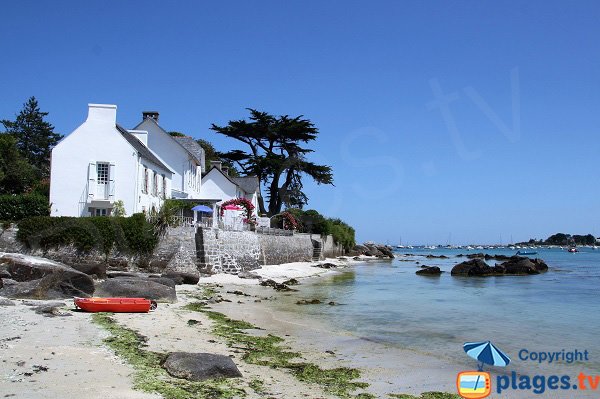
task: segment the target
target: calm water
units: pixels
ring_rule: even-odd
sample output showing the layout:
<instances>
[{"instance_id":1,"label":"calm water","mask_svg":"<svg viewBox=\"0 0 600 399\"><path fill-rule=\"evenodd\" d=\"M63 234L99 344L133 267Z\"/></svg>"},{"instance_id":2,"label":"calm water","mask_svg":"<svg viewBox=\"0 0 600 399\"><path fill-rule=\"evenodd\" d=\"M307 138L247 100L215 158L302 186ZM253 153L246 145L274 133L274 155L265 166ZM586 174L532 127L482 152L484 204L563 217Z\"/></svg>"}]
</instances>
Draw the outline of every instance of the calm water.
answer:
<instances>
[{"instance_id":1,"label":"calm water","mask_svg":"<svg viewBox=\"0 0 600 399\"><path fill-rule=\"evenodd\" d=\"M600 353L598 349L598 334L600 330L600 250L584 249L574 254L558 249L537 249L537 257L544 259L551 269L547 273L531 276L510 276L477 278L452 277L449 273L453 265L467 259L455 257L457 254L478 252L513 255L515 250L430 250L410 249L398 254L410 252L416 256L398 258L390 263L376 262L357 266L348 271L303 287L302 296L337 302L344 306L302 306L300 310L364 339L433 354L441 353L450 358L465 358L460 349L463 342L491 340L514 358L522 347L532 351L589 350L593 361L586 366L600 370ZM419 265L415 263L439 266L445 273L438 277L416 276ZM450 259L425 259L424 255L447 255Z\"/></svg>"}]
</instances>

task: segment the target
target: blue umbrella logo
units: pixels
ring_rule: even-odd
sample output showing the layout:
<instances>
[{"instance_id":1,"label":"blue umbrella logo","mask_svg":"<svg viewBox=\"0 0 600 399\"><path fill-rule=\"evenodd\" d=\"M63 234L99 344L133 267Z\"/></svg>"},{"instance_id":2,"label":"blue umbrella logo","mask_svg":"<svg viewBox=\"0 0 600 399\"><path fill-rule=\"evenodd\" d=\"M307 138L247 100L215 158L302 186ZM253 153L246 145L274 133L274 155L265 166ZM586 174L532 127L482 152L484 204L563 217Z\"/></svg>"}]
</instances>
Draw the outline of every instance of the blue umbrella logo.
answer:
<instances>
[{"instance_id":1,"label":"blue umbrella logo","mask_svg":"<svg viewBox=\"0 0 600 399\"><path fill-rule=\"evenodd\" d=\"M478 366L478 371L483 371L483 365L485 364L503 367L507 366L510 362L510 358L488 340L484 342L468 342L463 345L464 351L471 357L481 362Z\"/></svg>"}]
</instances>

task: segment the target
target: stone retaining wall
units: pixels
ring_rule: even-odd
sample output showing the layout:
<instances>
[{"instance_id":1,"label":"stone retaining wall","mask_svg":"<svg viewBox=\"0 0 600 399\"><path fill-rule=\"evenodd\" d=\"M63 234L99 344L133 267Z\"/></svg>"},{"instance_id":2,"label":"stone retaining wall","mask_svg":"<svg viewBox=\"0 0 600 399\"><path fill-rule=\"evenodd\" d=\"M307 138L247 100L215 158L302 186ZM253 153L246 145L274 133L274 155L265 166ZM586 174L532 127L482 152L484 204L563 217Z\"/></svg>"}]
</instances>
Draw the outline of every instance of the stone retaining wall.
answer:
<instances>
[{"instance_id":1,"label":"stone retaining wall","mask_svg":"<svg viewBox=\"0 0 600 399\"><path fill-rule=\"evenodd\" d=\"M313 247L310 234L296 234L292 236L274 236L257 234L261 250L261 258L260 260L262 265L269 265L294 262L303 261L309 261L312 259Z\"/></svg>"},{"instance_id":2,"label":"stone retaining wall","mask_svg":"<svg viewBox=\"0 0 600 399\"><path fill-rule=\"evenodd\" d=\"M328 235L323 237L319 237L322 243L322 252L321 254L323 258L333 258L345 255L344 250L342 246L335 244L332 235Z\"/></svg>"},{"instance_id":3,"label":"stone retaining wall","mask_svg":"<svg viewBox=\"0 0 600 399\"><path fill-rule=\"evenodd\" d=\"M225 273L236 274L241 271L253 270L260 267L259 261L261 250L258 238L256 233L243 231L226 231L208 228L199 228L196 238L198 245L198 258L203 268L214 273Z\"/></svg>"}]
</instances>

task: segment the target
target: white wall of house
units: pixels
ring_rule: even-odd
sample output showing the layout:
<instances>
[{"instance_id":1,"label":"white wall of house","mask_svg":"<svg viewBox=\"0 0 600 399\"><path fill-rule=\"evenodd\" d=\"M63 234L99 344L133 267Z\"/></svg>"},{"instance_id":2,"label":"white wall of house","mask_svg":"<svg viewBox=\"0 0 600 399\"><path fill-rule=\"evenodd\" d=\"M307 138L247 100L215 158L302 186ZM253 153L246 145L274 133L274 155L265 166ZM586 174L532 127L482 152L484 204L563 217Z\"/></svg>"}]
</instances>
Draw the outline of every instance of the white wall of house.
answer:
<instances>
[{"instance_id":1,"label":"white wall of house","mask_svg":"<svg viewBox=\"0 0 600 399\"><path fill-rule=\"evenodd\" d=\"M218 204L236 198L246 198L250 200L255 207L254 214L258 216L258 208L257 193L249 194L240 189L239 187L221 173L217 168L212 168L202 179L202 190L203 198L210 199L222 199Z\"/></svg>"},{"instance_id":2,"label":"white wall of house","mask_svg":"<svg viewBox=\"0 0 600 399\"><path fill-rule=\"evenodd\" d=\"M159 211L165 198L169 198L171 191L171 186L170 173L148 161L141 157L138 167L137 180L139 182L138 195L137 212L148 212Z\"/></svg>"},{"instance_id":3,"label":"white wall of house","mask_svg":"<svg viewBox=\"0 0 600 399\"><path fill-rule=\"evenodd\" d=\"M90 104L86 121L60 142L52 151L50 192L51 216L90 216L90 209L111 209L115 200L122 200L128 215L142 211L143 206L148 210L155 206L160 206L161 200L159 196L141 194L141 164L145 162L150 169L165 175L170 193L170 184L171 172L140 158L137 151L133 148L116 128L116 105ZM104 183L97 172L101 169L106 169L106 178Z\"/></svg>"},{"instance_id":4,"label":"white wall of house","mask_svg":"<svg viewBox=\"0 0 600 399\"><path fill-rule=\"evenodd\" d=\"M202 179L202 190L203 198L212 199L221 199L225 201L232 199L237 198L240 193L238 186L225 177L223 174L216 169L211 169Z\"/></svg>"},{"instance_id":5,"label":"white wall of house","mask_svg":"<svg viewBox=\"0 0 600 399\"><path fill-rule=\"evenodd\" d=\"M185 198L200 198L201 188L201 166L196 163L184 148L150 118L145 118L136 128L136 130L143 130L148 132L148 147L160 157L175 172L172 179L172 189L188 194L186 196L177 196Z\"/></svg>"}]
</instances>

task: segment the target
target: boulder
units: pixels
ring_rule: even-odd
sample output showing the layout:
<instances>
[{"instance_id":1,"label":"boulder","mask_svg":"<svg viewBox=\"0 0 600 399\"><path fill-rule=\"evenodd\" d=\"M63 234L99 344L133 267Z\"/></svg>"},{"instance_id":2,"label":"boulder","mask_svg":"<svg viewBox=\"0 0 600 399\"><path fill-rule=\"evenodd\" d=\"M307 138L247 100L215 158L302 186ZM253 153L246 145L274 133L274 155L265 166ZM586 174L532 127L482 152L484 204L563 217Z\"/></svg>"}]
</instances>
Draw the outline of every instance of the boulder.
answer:
<instances>
[{"instance_id":1,"label":"boulder","mask_svg":"<svg viewBox=\"0 0 600 399\"><path fill-rule=\"evenodd\" d=\"M440 275L442 272L439 267L435 266L431 267L425 267L420 270L416 271L416 274L419 275L431 275L429 276L436 275Z\"/></svg>"},{"instance_id":2,"label":"boulder","mask_svg":"<svg viewBox=\"0 0 600 399\"><path fill-rule=\"evenodd\" d=\"M493 267L487 265L483 259L477 258L458 264L452 269L451 275L474 276L507 275L526 275L539 274L540 272L547 271L548 267L544 261L540 259L530 259L526 257L516 256L510 256L508 260L500 264L497 264Z\"/></svg>"},{"instance_id":3,"label":"boulder","mask_svg":"<svg viewBox=\"0 0 600 399\"><path fill-rule=\"evenodd\" d=\"M199 281L199 275L190 273L173 271L168 272L164 273L160 276L171 279L178 285L185 284L197 285Z\"/></svg>"},{"instance_id":4,"label":"boulder","mask_svg":"<svg viewBox=\"0 0 600 399\"><path fill-rule=\"evenodd\" d=\"M115 271L107 271L106 275L108 279L109 278L126 277L130 277L134 278L145 277L142 274L133 272Z\"/></svg>"},{"instance_id":5,"label":"boulder","mask_svg":"<svg viewBox=\"0 0 600 399\"><path fill-rule=\"evenodd\" d=\"M11 282L0 289L0 294L8 297L15 298L52 299L67 298L75 296L88 297L94 293L94 284L91 277L68 266L42 258L17 254L5 254L0 259L7 264L7 271L11 277Z\"/></svg>"},{"instance_id":6,"label":"boulder","mask_svg":"<svg viewBox=\"0 0 600 399\"><path fill-rule=\"evenodd\" d=\"M177 284L177 282L172 279L160 276L152 275L148 276L148 278L152 281L174 288Z\"/></svg>"},{"instance_id":7,"label":"boulder","mask_svg":"<svg viewBox=\"0 0 600 399\"><path fill-rule=\"evenodd\" d=\"M15 303L12 301L6 298L0 297L0 306L15 306Z\"/></svg>"},{"instance_id":8,"label":"boulder","mask_svg":"<svg viewBox=\"0 0 600 399\"><path fill-rule=\"evenodd\" d=\"M91 263L89 264L74 264L72 267L76 270L88 275L93 276L99 279L103 279L107 277L107 272L106 268L107 268L106 264Z\"/></svg>"},{"instance_id":9,"label":"boulder","mask_svg":"<svg viewBox=\"0 0 600 399\"><path fill-rule=\"evenodd\" d=\"M210 379L243 377L231 358L227 356L207 353L196 353L174 352L168 355L163 365L166 370L171 376L193 381L202 381Z\"/></svg>"},{"instance_id":10,"label":"boulder","mask_svg":"<svg viewBox=\"0 0 600 399\"><path fill-rule=\"evenodd\" d=\"M364 245L368 248L364 255L376 257L383 257L384 255L376 246L372 245Z\"/></svg>"},{"instance_id":11,"label":"boulder","mask_svg":"<svg viewBox=\"0 0 600 399\"><path fill-rule=\"evenodd\" d=\"M109 278L98 285L95 295L99 297L139 297L153 300L161 302L174 302L177 300L176 296L175 285L172 280L160 278L159 279L128 277ZM164 282L159 280L169 280L170 285Z\"/></svg>"},{"instance_id":12,"label":"boulder","mask_svg":"<svg viewBox=\"0 0 600 399\"><path fill-rule=\"evenodd\" d=\"M454 266L451 272L451 275L456 276L486 276L495 274L494 268L490 266L483 260L479 258L478 258L460 263Z\"/></svg>"},{"instance_id":13,"label":"boulder","mask_svg":"<svg viewBox=\"0 0 600 399\"><path fill-rule=\"evenodd\" d=\"M395 256L391 249L386 246L377 246L378 251L382 253L382 255L392 259L396 257Z\"/></svg>"},{"instance_id":14,"label":"boulder","mask_svg":"<svg viewBox=\"0 0 600 399\"><path fill-rule=\"evenodd\" d=\"M245 279L260 279L261 277L257 274L252 272L246 271L241 271L236 275L240 278Z\"/></svg>"},{"instance_id":15,"label":"boulder","mask_svg":"<svg viewBox=\"0 0 600 399\"><path fill-rule=\"evenodd\" d=\"M532 260L526 257L514 256L507 261L498 266L505 268L505 274L519 275L538 274L542 271L547 271L548 267L541 259L536 259Z\"/></svg>"}]
</instances>

